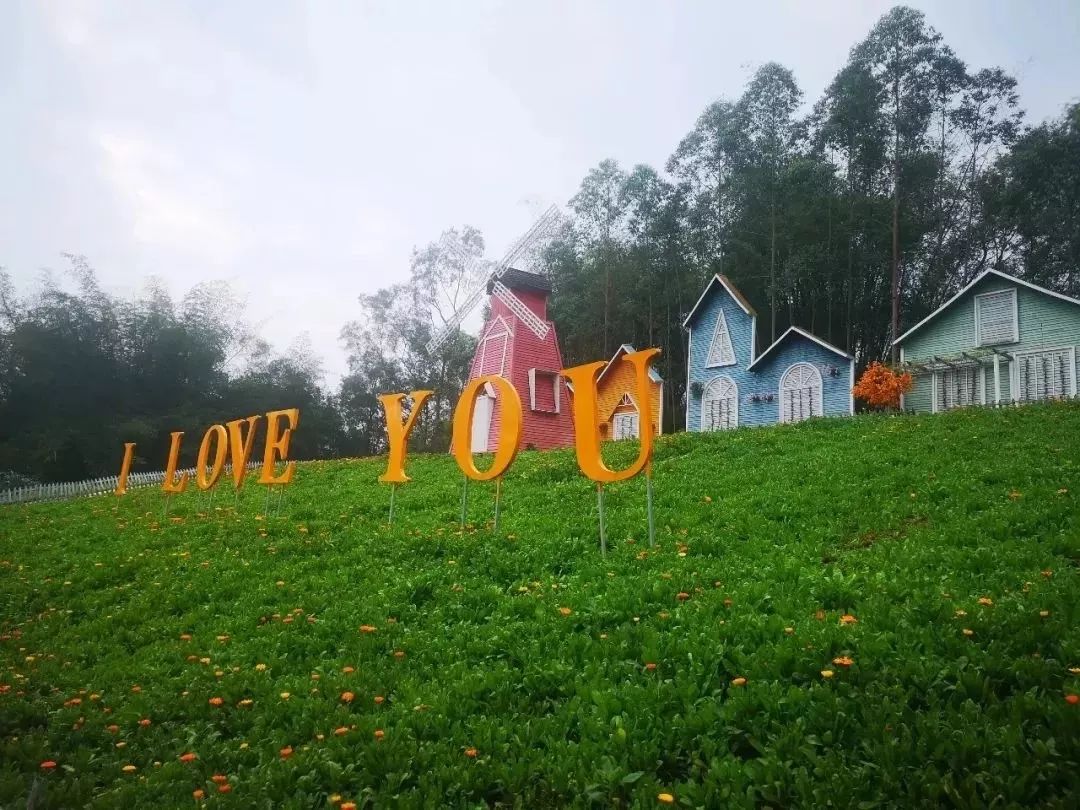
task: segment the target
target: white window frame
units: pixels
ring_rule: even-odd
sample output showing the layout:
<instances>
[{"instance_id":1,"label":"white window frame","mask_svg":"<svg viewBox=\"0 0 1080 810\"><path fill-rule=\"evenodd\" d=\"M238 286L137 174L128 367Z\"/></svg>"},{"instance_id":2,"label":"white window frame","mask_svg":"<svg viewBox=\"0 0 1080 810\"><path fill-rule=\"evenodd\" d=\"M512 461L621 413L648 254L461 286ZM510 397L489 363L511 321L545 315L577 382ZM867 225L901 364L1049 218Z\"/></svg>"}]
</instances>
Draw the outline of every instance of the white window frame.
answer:
<instances>
[{"instance_id":1,"label":"white window frame","mask_svg":"<svg viewBox=\"0 0 1080 810\"><path fill-rule=\"evenodd\" d=\"M713 377L707 381L702 389L699 426L700 432L710 432L733 429L739 426L739 390L737 382L730 375L722 374ZM708 401L707 395L710 387L723 381L730 382L734 392L731 398L733 403L732 416L732 426L727 428L723 427L709 428L706 423L706 405Z\"/></svg>"},{"instance_id":2,"label":"white window frame","mask_svg":"<svg viewBox=\"0 0 1080 810\"><path fill-rule=\"evenodd\" d=\"M817 396L811 403L812 414L810 418L814 417L813 411L816 404L817 416L824 416L824 410L823 405L824 391L823 376L819 368L812 363L805 361L800 361L790 365L780 376L778 388L778 423L795 423L806 419L784 419L784 404L785 380L794 369L801 366L811 369L816 377L817 383Z\"/></svg>"},{"instance_id":3,"label":"white window frame","mask_svg":"<svg viewBox=\"0 0 1080 810\"><path fill-rule=\"evenodd\" d=\"M640 438L641 425L640 412L635 403L630 403L634 405L634 411L618 411L613 414L612 421L611 436L613 440L621 440L629 438L635 439ZM629 417L634 430L632 434L625 436L618 436L617 422L620 417Z\"/></svg>"},{"instance_id":4,"label":"white window frame","mask_svg":"<svg viewBox=\"0 0 1080 810\"><path fill-rule=\"evenodd\" d=\"M550 375L552 379L552 383L554 387L553 393L554 411L543 409L537 412L546 413L555 413L557 414L561 412L561 392L560 377L558 372L535 368L528 369L530 398L530 410L537 411L536 402L536 378L538 370L544 376Z\"/></svg>"},{"instance_id":5,"label":"white window frame","mask_svg":"<svg viewBox=\"0 0 1080 810\"><path fill-rule=\"evenodd\" d=\"M985 366L980 365L973 368L975 376L975 388L972 402L967 405L958 405L945 409L946 411L958 408L986 404L986 371ZM938 390L942 382L941 377L950 370L946 369L931 371L931 413L938 413L943 412L939 406Z\"/></svg>"},{"instance_id":6,"label":"white window frame","mask_svg":"<svg viewBox=\"0 0 1080 810\"><path fill-rule=\"evenodd\" d=\"M1076 351L1076 346L1058 346L1036 349L1030 349L1011 353L1010 370L1010 392L1012 401L1017 403L1040 401L1036 400L1020 399L1020 367L1019 358L1024 357L1054 352L1069 351L1070 382L1068 396L1073 397L1077 396Z\"/></svg>"},{"instance_id":7,"label":"white window frame","mask_svg":"<svg viewBox=\"0 0 1080 810\"><path fill-rule=\"evenodd\" d=\"M509 340L512 334L507 323L501 316L497 316L491 327L482 340L478 355L479 361L474 376L482 376L488 348L488 342L503 339L502 354L499 367L498 376L505 376L506 362ZM503 331L496 331L500 323Z\"/></svg>"},{"instance_id":8,"label":"white window frame","mask_svg":"<svg viewBox=\"0 0 1080 810\"><path fill-rule=\"evenodd\" d=\"M734 343L731 336L730 328L727 323L726 316L721 307L714 329L712 338L707 348L705 368L717 368L731 366L737 364L737 354ZM712 354L713 347L719 335L721 326L723 326L724 333L727 339L728 346L731 351L731 359L728 361L710 363L709 359Z\"/></svg>"},{"instance_id":9,"label":"white window frame","mask_svg":"<svg viewBox=\"0 0 1080 810\"><path fill-rule=\"evenodd\" d=\"M975 333L976 345L980 347L985 346L1000 345L1019 342L1018 297L1016 288L1006 288L975 295ZM1003 295L1004 293L1012 296L1012 325L1013 329L1011 338L992 342L984 342L981 333L981 301L985 298Z\"/></svg>"}]
</instances>

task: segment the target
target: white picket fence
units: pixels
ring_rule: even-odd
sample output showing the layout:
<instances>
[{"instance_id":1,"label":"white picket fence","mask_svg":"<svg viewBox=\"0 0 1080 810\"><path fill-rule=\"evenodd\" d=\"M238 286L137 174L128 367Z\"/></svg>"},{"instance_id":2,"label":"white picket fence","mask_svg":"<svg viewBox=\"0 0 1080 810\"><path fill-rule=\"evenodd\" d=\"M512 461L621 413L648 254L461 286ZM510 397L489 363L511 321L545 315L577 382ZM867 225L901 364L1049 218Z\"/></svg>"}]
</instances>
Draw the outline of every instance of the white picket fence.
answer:
<instances>
[{"instance_id":1,"label":"white picket fence","mask_svg":"<svg viewBox=\"0 0 1080 810\"><path fill-rule=\"evenodd\" d=\"M36 485L0 491L0 504L15 504L44 501L64 500L81 497L114 493L120 476L111 476L75 482L68 482ZM165 471L130 473L127 480L127 489L131 489L159 485L164 481ZM196 472L196 467L176 471L178 476L186 472L192 479ZM231 475L231 465L226 465L223 472L223 478ZM260 466L260 462L250 462L245 466L250 470Z\"/></svg>"}]
</instances>

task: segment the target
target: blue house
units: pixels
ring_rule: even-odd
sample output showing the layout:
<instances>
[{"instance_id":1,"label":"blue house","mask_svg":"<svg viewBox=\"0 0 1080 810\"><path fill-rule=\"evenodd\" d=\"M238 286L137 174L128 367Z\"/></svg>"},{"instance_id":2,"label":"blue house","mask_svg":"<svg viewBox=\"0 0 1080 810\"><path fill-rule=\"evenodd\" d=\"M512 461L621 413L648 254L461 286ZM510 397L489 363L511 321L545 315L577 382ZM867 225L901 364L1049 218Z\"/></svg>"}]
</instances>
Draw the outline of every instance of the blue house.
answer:
<instances>
[{"instance_id":1,"label":"blue house","mask_svg":"<svg viewBox=\"0 0 1080 810\"><path fill-rule=\"evenodd\" d=\"M689 334L688 386L686 420L687 431L704 431L796 421L819 416L849 415L853 413L854 357L797 327L792 327L759 355L756 345L757 313L729 279L719 274L713 277L683 323Z\"/></svg>"}]
</instances>

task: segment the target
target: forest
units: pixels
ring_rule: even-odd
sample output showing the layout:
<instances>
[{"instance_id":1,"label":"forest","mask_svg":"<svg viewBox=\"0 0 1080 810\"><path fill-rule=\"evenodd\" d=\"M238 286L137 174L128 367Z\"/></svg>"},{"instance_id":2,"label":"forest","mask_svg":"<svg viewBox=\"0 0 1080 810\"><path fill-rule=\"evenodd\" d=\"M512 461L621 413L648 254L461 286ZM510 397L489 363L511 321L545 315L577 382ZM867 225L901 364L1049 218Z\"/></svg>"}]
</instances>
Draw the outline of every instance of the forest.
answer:
<instances>
[{"instance_id":1,"label":"forest","mask_svg":"<svg viewBox=\"0 0 1080 810\"><path fill-rule=\"evenodd\" d=\"M718 98L704 109L661 167L603 160L586 174L569 203L567 225L530 263L553 281L550 315L558 328L565 366L609 357L620 343L662 347L658 368L665 380L665 432L680 430L686 375L685 316L713 272L727 274L761 313L759 339L767 343L796 324L853 353L860 369L873 360L889 361L891 339L934 309L984 269L998 269L1067 294L1080 294L1080 104L1071 103L1053 120L1027 126L1015 79L998 66L967 65L918 10L894 7L851 49L845 63L818 99L807 99L793 72L776 62L765 63L750 76L739 98ZM382 452L385 439L378 393L428 388L436 392L412 438L416 451L446 449L451 408L466 378L476 339L463 332L429 353L428 338L450 319L486 255L482 232L469 225L450 228L411 256L409 279L360 298L356 319L341 328L350 370L335 388L325 385L318 360L303 344L281 355L235 316L237 304L224 284L200 285L176 301L155 281L131 301L104 292L87 257L67 255L68 279L47 278L23 296L0 268L0 486L116 473L124 441L138 442L136 469L160 468L173 429L199 431L226 416L299 406L303 418L292 449L296 458L363 456Z\"/></svg>"}]
</instances>

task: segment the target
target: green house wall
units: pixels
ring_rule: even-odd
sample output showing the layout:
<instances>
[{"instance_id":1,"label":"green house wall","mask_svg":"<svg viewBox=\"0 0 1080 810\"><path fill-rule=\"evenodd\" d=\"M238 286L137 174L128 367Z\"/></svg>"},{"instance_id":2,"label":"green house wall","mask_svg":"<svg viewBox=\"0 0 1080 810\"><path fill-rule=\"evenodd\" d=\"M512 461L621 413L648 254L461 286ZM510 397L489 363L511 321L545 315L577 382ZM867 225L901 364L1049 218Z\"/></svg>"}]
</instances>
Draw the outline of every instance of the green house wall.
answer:
<instances>
[{"instance_id":1,"label":"green house wall","mask_svg":"<svg viewBox=\"0 0 1080 810\"><path fill-rule=\"evenodd\" d=\"M1080 306L994 275L988 275L946 309L900 344L904 363L917 363L978 348L975 329L975 295L1016 288L1019 342L995 345L999 351L1009 354L1037 350L1077 347L1076 356L1080 361ZM912 389L904 398L904 409L919 411L932 411L932 374L925 373L914 376ZM999 371L1001 401L1011 401L1011 363L1001 358ZM994 392L992 367L988 364L983 370L986 402L993 402Z\"/></svg>"}]
</instances>

